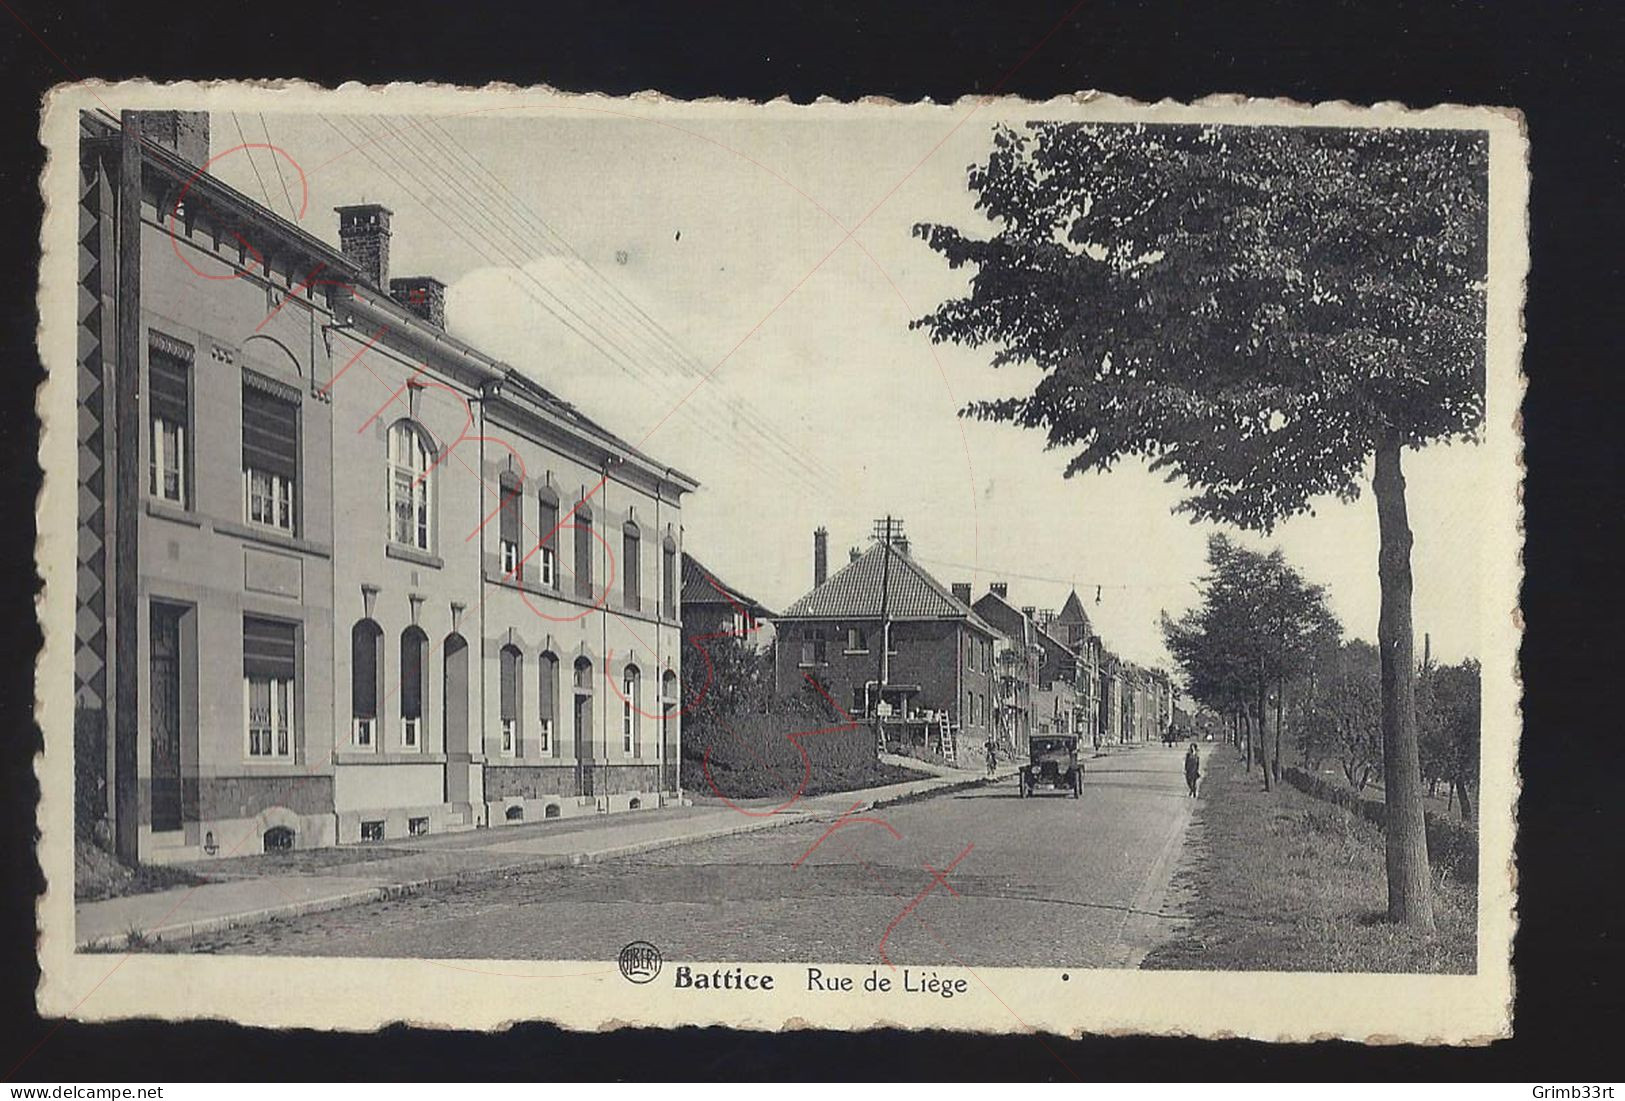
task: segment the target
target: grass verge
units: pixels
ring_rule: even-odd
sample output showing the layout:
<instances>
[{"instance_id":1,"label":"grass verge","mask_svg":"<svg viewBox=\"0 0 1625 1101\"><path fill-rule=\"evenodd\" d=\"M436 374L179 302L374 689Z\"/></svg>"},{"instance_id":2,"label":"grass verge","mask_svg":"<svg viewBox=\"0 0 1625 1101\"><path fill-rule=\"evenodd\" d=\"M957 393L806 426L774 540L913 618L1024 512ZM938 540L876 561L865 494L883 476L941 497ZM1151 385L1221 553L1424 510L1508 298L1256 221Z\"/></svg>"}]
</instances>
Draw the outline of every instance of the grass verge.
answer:
<instances>
[{"instance_id":1,"label":"grass verge","mask_svg":"<svg viewBox=\"0 0 1625 1101\"><path fill-rule=\"evenodd\" d=\"M1383 836L1375 826L1285 785L1266 795L1257 774L1248 774L1230 747L1218 746L1205 763L1198 827L1174 876L1174 890L1193 897L1192 921L1177 938L1154 949L1141 964L1146 969L1427 973L1472 973L1476 968L1476 899L1473 887L1442 876L1435 878L1436 933L1424 933L1387 923Z\"/></svg>"},{"instance_id":2,"label":"grass verge","mask_svg":"<svg viewBox=\"0 0 1625 1101\"><path fill-rule=\"evenodd\" d=\"M132 869L122 864L110 854L88 841L75 841L75 901L84 902L154 892L182 886L191 886L206 882L203 878L185 869L159 865L140 865Z\"/></svg>"}]
</instances>

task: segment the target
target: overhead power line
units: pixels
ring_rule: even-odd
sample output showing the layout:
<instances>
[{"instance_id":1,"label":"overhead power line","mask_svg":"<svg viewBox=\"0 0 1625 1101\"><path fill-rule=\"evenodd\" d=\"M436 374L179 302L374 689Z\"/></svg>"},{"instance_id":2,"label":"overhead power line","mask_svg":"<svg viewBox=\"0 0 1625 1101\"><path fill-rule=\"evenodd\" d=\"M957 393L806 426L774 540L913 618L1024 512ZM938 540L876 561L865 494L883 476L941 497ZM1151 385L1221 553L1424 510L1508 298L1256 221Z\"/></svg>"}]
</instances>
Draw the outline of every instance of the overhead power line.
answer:
<instances>
[{"instance_id":1,"label":"overhead power line","mask_svg":"<svg viewBox=\"0 0 1625 1101\"><path fill-rule=\"evenodd\" d=\"M323 120L379 172L388 171L366 149L371 145L426 194L420 195L408 189L408 195L425 208L488 263L516 268L522 282L520 289L564 327L622 370L656 388L660 385L624 346L592 324L553 290L523 268L522 261L503 245L512 236L499 226L496 240L489 231L482 230L464 210L470 197L462 187L457 196L442 196L433 184L379 141L361 142L324 115ZM821 491L826 485L802 460L798 452L785 456L791 463L780 462L799 480ZM480 209L487 222L495 221L487 206ZM456 222L443 213L449 209L458 217ZM522 284L529 283L543 298L532 292ZM438 172L443 180L448 178L443 168ZM690 409L689 416L695 416L697 411ZM467 231L457 221L468 224ZM459 187L453 178L451 186Z\"/></svg>"},{"instance_id":2,"label":"overhead power line","mask_svg":"<svg viewBox=\"0 0 1625 1101\"><path fill-rule=\"evenodd\" d=\"M478 173L452 185L472 199L503 235L510 235L513 227L492 211L493 203L525 227L550 240L556 248L575 260L577 266L565 265L563 271L583 292L599 313L625 337L648 339L650 354L669 363L678 373L698 378L709 372L635 300L587 259L566 237L526 203L448 131L430 118L407 119L411 126L390 134L409 148L426 164L474 167ZM823 479L832 476L828 468L795 446L789 438L772 430L765 417L746 400L720 391L715 396L735 417L730 430L757 437L800 467ZM433 151L428 157L410 140L409 133L418 134ZM612 301L605 303L604 291Z\"/></svg>"}]
</instances>

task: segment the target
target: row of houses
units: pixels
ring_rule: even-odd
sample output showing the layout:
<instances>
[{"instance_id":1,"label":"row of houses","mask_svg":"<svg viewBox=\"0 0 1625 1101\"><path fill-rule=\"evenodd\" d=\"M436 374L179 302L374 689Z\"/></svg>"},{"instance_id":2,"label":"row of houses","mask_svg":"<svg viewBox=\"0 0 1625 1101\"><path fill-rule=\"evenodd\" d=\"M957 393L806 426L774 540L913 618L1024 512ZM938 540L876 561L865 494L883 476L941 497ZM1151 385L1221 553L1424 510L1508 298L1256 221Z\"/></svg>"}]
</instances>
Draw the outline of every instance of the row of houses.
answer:
<instances>
[{"instance_id":1,"label":"row of houses","mask_svg":"<svg viewBox=\"0 0 1625 1101\"><path fill-rule=\"evenodd\" d=\"M1007 754L1024 755L1033 736L1068 733L1098 744L1158 740L1174 725L1175 691L1165 671L1140 667L1113 654L1095 630L1075 589L1058 612L1012 602L1007 582L995 581L979 596L968 582L943 585L913 556L907 537L891 535L889 524L863 549L853 548L847 565L830 575L827 529L814 532L812 589L771 620L775 628L775 679L781 693L812 681L853 717L876 722L891 747L930 754L961 763L975 763L988 741Z\"/></svg>"},{"instance_id":2,"label":"row of houses","mask_svg":"<svg viewBox=\"0 0 1625 1101\"><path fill-rule=\"evenodd\" d=\"M210 175L208 115L185 112L82 115L78 218L78 530L74 692L79 821L109 824L121 858L166 862L654 807L678 797L682 502L697 482L618 437L533 380L446 332L444 284L390 271L391 211L373 203L336 209L338 249Z\"/></svg>"}]
</instances>

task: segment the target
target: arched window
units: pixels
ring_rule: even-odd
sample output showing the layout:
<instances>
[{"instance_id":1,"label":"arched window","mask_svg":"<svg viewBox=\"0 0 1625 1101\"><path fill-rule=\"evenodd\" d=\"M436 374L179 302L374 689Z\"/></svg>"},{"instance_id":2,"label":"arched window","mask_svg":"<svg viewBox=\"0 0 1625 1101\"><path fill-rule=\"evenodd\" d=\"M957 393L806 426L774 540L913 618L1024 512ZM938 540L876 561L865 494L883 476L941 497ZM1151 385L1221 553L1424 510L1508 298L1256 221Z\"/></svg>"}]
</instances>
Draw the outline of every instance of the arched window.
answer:
<instances>
[{"instance_id":1,"label":"arched window","mask_svg":"<svg viewBox=\"0 0 1625 1101\"><path fill-rule=\"evenodd\" d=\"M555 753L554 738L557 715L558 672L558 657L550 652L543 652L539 662L539 705L538 750L546 756Z\"/></svg>"},{"instance_id":2,"label":"arched window","mask_svg":"<svg viewBox=\"0 0 1625 1101\"><path fill-rule=\"evenodd\" d=\"M559 523L559 500L557 492L545 485L539 493L538 536L540 546L539 563L539 581L542 586L557 590L559 586L559 570L558 549L560 541L557 530Z\"/></svg>"},{"instance_id":3,"label":"arched window","mask_svg":"<svg viewBox=\"0 0 1625 1101\"><path fill-rule=\"evenodd\" d=\"M519 756L521 752L521 732L519 702L519 691L522 657L518 648L510 644L503 647L500 652L500 755L507 757Z\"/></svg>"},{"instance_id":4,"label":"arched window","mask_svg":"<svg viewBox=\"0 0 1625 1101\"><path fill-rule=\"evenodd\" d=\"M388 442L390 537L393 542L424 551L431 550L432 498L430 476L432 453L425 435L409 421L401 420L390 429Z\"/></svg>"},{"instance_id":5,"label":"arched window","mask_svg":"<svg viewBox=\"0 0 1625 1101\"><path fill-rule=\"evenodd\" d=\"M422 748L424 703L428 673L428 642L426 633L415 625L407 628L401 635L400 658L401 746L404 750L417 751Z\"/></svg>"},{"instance_id":6,"label":"arched window","mask_svg":"<svg viewBox=\"0 0 1625 1101\"><path fill-rule=\"evenodd\" d=\"M383 633L378 624L370 619L363 619L356 622L352 629L352 743L356 748L371 750L377 746L378 702L381 696L382 650Z\"/></svg>"},{"instance_id":7,"label":"arched window","mask_svg":"<svg viewBox=\"0 0 1625 1101\"><path fill-rule=\"evenodd\" d=\"M635 756L639 755L640 750L638 734L640 672L635 665L627 665L623 675L623 753Z\"/></svg>"},{"instance_id":8,"label":"arched window","mask_svg":"<svg viewBox=\"0 0 1625 1101\"><path fill-rule=\"evenodd\" d=\"M522 523L523 495L518 475L506 471L500 479L501 511L499 527L500 559L503 576L521 580L523 576L520 547Z\"/></svg>"},{"instance_id":9,"label":"arched window","mask_svg":"<svg viewBox=\"0 0 1625 1101\"><path fill-rule=\"evenodd\" d=\"M625 608L631 611L641 612L641 532L637 523L629 519L623 526L623 549L621 567L623 580Z\"/></svg>"},{"instance_id":10,"label":"arched window","mask_svg":"<svg viewBox=\"0 0 1625 1101\"><path fill-rule=\"evenodd\" d=\"M575 690L579 693L591 693L593 689L593 668L591 660L584 656L576 658L573 671L573 683Z\"/></svg>"},{"instance_id":11,"label":"arched window","mask_svg":"<svg viewBox=\"0 0 1625 1101\"><path fill-rule=\"evenodd\" d=\"M664 618L675 621L678 617L677 599L678 585L678 553L676 541L668 534L664 539L662 545L662 601Z\"/></svg>"},{"instance_id":12,"label":"arched window","mask_svg":"<svg viewBox=\"0 0 1625 1101\"><path fill-rule=\"evenodd\" d=\"M584 500L576 509L573 521L575 528L575 588L577 596L591 598L593 591L593 549L592 512Z\"/></svg>"}]
</instances>

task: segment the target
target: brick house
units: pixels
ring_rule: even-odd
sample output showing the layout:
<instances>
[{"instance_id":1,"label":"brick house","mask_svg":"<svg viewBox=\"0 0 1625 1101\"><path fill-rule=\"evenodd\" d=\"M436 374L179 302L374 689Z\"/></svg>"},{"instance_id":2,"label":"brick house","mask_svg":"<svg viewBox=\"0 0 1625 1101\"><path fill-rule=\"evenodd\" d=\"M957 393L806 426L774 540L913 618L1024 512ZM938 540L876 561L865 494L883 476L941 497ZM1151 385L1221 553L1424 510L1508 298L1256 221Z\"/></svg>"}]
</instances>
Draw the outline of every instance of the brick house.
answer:
<instances>
[{"instance_id":1,"label":"brick house","mask_svg":"<svg viewBox=\"0 0 1625 1101\"><path fill-rule=\"evenodd\" d=\"M697 484L626 444L526 377L446 332L443 285L428 276L389 277L390 211L374 204L339 208L336 248L202 171L210 148L206 113L142 112L139 136L99 111L81 115L79 234L79 526L74 688L79 799L89 817L109 816L124 859L163 862L649 806L676 793L659 766L678 752L679 621L676 601L682 496Z\"/></svg>"},{"instance_id":2,"label":"brick house","mask_svg":"<svg viewBox=\"0 0 1625 1101\"><path fill-rule=\"evenodd\" d=\"M682 629L685 645L697 637L732 637L754 648L765 649L771 646L773 637L772 611L760 602L727 583L685 551L682 556L682 583L680 596Z\"/></svg>"},{"instance_id":3,"label":"brick house","mask_svg":"<svg viewBox=\"0 0 1625 1101\"><path fill-rule=\"evenodd\" d=\"M795 691L810 677L818 682L838 706L859 719L874 719L885 701L887 738L906 738L915 745L938 746L944 723L953 742L944 756L962 757L983 745L991 732L994 685L991 670L997 631L912 558L903 539L888 546L878 539L833 575L826 577L827 533L821 528L815 535L815 587L776 617L775 678L779 692ZM882 683L880 647L886 623L891 631L888 671Z\"/></svg>"},{"instance_id":4,"label":"brick house","mask_svg":"<svg viewBox=\"0 0 1625 1101\"><path fill-rule=\"evenodd\" d=\"M1000 633L994 656L996 699L994 718L997 739L1001 747L1018 757L1026 755L1030 739L1036 728L1035 716L1038 700L1040 667L1045 654L1037 639L1038 629L1032 619L1008 601L1008 585L1003 582L992 582L987 593L975 600L974 609Z\"/></svg>"}]
</instances>

